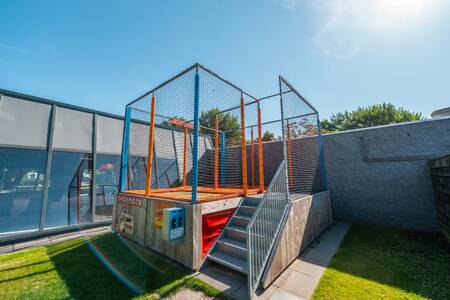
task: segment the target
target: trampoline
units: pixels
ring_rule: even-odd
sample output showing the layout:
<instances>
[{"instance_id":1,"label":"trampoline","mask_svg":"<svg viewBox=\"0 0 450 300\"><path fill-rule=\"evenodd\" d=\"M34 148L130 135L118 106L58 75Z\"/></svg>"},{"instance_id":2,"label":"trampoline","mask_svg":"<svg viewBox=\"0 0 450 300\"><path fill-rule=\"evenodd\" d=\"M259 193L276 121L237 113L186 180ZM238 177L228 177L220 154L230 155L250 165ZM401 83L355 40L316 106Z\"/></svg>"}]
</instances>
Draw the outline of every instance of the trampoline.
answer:
<instances>
[{"instance_id":1,"label":"trampoline","mask_svg":"<svg viewBox=\"0 0 450 300\"><path fill-rule=\"evenodd\" d=\"M194 203L228 199L261 193L265 191L262 141L261 110L258 99L250 95L201 65L196 64L127 105L126 112L122 157L121 180L121 193L131 194ZM145 180L141 179L128 163L129 157L138 157L145 161ZM158 181L162 173L166 180L165 184L160 185Z\"/></svg>"}]
</instances>

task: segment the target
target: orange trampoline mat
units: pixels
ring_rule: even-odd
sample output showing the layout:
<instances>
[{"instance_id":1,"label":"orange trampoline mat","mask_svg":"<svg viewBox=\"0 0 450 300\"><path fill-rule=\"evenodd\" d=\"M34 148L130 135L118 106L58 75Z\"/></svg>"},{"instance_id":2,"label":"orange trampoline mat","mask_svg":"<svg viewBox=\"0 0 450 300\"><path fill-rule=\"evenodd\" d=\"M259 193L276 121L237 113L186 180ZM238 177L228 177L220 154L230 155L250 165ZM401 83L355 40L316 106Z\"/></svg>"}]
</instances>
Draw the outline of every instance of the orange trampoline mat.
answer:
<instances>
[{"instance_id":1,"label":"orange trampoline mat","mask_svg":"<svg viewBox=\"0 0 450 300\"><path fill-rule=\"evenodd\" d=\"M239 187L232 187L220 188L216 189L207 187L197 187L197 202L205 202L214 201L238 197L243 195L243 189ZM148 196L158 197L159 198L183 201L189 202L192 198L192 186L181 187L168 188L152 189ZM249 187L247 195L253 195L259 193L259 187ZM124 193L140 195L145 195L145 190L129 190Z\"/></svg>"}]
</instances>

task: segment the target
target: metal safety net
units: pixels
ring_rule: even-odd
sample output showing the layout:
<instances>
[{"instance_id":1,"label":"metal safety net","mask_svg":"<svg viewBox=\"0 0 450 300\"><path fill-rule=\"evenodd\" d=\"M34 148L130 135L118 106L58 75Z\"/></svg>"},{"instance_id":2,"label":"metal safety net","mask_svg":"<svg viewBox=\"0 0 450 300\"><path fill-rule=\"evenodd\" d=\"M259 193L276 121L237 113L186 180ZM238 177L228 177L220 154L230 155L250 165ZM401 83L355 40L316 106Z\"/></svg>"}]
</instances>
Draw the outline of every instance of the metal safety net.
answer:
<instances>
[{"instance_id":1,"label":"metal safety net","mask_svg":"<svg viewBox=\"0 0 450 300\"><path fill-rule=\"evenodd\" d=\"M326 183L324 175L323 151L320 130L320 123L317 110L297 91L284 78L280 77L280 90L282 106L283 110L285 154L287 160L288 186L291 194L313 194L322 191L326 189Z\"/></svg>"},{"instance_id":2,"label":"metal safety net","mask_svg":"<svg viewBox=\"0 0 450 300\"><path fill-rule=\"evenodd\" d=\"M245 147L246 143L246 107L258 100L203 66L196 64L155 88L127 105L122 164L122 173L125 178L123 191L146 195L185 201L210 200L245 194L259 191L248 184L246 165Z\"/></svg>"}]
</instances>

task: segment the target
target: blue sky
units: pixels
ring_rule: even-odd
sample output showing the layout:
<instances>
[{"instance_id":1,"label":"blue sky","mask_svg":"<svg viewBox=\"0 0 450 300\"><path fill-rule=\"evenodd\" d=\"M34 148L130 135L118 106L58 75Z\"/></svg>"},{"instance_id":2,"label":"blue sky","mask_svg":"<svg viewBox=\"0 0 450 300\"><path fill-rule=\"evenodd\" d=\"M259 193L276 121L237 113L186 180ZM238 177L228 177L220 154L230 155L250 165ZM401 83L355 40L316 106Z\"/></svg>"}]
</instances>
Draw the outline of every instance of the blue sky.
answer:
<instances>
[{"instance_id":1,"label":"blue sky","mask_svg":"<svg viewBox=\"0 0 450 300\"><path fill-rule=\"evenodd\" d=\"M127 103L186 67L196 62L202 63L256 96L265 96L278 90L277 75L281 74L294 84L321 112L322 117L327 117L336 112L387 101L414 111L421 112L427 117L433 110L450 106L450 5L444 0L341 0L191 1L42 1L3 1L0 5L0 87L121 115Z\"/></svg>"}]
</instances>

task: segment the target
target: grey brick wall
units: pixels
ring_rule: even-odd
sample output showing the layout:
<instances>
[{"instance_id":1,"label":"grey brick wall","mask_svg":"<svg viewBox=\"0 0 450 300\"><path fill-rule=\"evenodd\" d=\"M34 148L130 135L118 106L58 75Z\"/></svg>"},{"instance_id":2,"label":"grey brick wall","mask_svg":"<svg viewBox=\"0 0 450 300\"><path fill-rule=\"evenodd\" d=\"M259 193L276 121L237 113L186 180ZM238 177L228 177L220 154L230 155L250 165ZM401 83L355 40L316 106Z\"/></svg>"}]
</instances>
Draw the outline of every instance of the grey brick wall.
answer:
<instances>
[{"instance_id":1,"label":"grey brick wall","mask_svg":"<svg viewBox=\"0 0 450 300\"><path fill-rule=\"evenodd\" d=\"M351 131L334 134L324 135L324 146L329 188L331 194L333 214L335 218L347 221L389 225L415 230L426 231L438 231L436 210L427 160L439 157L450 153L450 118L371 128Z\"/></svg>"}]
</instances>

